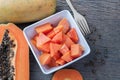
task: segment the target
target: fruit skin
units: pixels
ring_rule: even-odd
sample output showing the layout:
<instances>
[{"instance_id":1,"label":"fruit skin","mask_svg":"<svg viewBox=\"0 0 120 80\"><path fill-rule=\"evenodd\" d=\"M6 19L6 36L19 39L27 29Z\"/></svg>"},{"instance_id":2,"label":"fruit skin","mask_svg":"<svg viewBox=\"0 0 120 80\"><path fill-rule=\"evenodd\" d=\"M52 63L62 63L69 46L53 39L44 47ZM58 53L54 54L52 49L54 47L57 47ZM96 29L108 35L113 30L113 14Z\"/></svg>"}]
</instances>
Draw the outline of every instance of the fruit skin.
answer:
<instances>
[{"instance_id":1,"label":"fruit skin","mask_svg":"<svg viewBox=\"0 0 120 80\"><path fill-rule=\"evenodd\" d=\"M18 23L22 23L34 21L42 19L54 13L56 9L56 0L7 0L9 1L4 0L0 0L0 23L9 22Z\"/></svg>"},{"instance_id":2,"label":"fruit skin","mask_svg":"<svg viewBox=\"0 0 120 80\"><path fill-rule=\"evenodd\" d=\"M24 37L22 30L20 29L15 25L11 23L7 23L9 24L1 24L0 27L0 34L6 29L8 29L11 34L13 34L13 35L15 38L17 42L17 49L15 63L15 71L16 69L15 73L16 71L15 76L15 80L29 80L29 48L27 43ZM0 39L2 37L4 37L0 35ZM18 35L19 33L19 37Z\"/></svg>"}]
</instances>

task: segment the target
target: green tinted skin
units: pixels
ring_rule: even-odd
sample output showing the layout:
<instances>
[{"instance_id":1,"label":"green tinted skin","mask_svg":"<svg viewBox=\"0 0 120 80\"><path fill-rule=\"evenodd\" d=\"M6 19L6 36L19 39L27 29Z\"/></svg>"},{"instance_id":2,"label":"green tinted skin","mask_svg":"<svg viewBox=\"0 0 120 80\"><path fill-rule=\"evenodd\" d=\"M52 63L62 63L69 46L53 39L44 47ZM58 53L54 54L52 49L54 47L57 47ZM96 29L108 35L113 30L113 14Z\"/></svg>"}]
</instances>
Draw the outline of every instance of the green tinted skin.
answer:
<instances>
[{"instance_id":1,"label":"green tinted skin","mask_svg":"<svg viewBox=\"0 0 120 80\"><path fill-rule=\"evenodd\" d=\"M48 16L49 16L55 12L56 8L56 0L10 0L8 1L4 0L0 0L0 23L9 22L18 23L22 23L34 21L42 19Z\"/></svg>"}]
</instances>

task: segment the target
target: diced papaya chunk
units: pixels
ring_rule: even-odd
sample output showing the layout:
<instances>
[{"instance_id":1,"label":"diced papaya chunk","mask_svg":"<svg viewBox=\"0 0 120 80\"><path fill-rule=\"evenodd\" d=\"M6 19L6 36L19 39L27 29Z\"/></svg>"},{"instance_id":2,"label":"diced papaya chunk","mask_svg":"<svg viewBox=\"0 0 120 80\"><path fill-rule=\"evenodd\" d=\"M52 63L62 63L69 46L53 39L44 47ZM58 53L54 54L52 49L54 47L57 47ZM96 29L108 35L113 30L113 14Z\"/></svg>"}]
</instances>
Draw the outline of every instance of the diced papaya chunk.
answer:
<instances>
[{"instance_id":1,"label":"diced papaya chunk","mask_svg":"<svg viewBox=\"0 0 120 80\"><path fill-rule=\"evenodd\" d=\"M42 53L39 57L40 62L42 65L46 65L50 63L51 61L51 57L49 53Z\"/></svg>"},{"instance_id":2,"label":"diced papaya chunk","mask_svg":"<svg viewBox=\"0 0 120 80\"><path fill-rule=\"evenodd\" d=\"M66 18L63 18L58 24L58 26L61 25L64 27L63 31L64 33L68 32L68 31L70 27L69 23Z\"/></svg>"},{"instance_id":3,"label":"diced papaya chunk","mask_svg":"<svg viewBox=\"0 0 120 80\"><path fill-rule=\"evenodd\" d=\"M39 36L37 38L37 45L42 45L50 41L51 39L44 34L43 33L39 33Z\"/></svg>"},{"instance_id":4,"label":"diced papaya chunk","mask_svg":"<svg viewBox=\"0 0 120 80\"><path fill-rule=\"evenodd\" d=\"M35 37L31 38L36 41L37 41L37 37L40 35L37 34L33 36Z\"/></svg>"},{"instance_id":5,"label":"diced papaya chunk","mask_svg":"<svg viewBox=\"0 0 120 80\"><path fill-rule=\"evenodd\" d=\"M46 24L41 25L35 28L36 32L39 33L46 33L50 32L53 28L51 24L50 23L46 23Z\"/></svg>"},{"instance_id":6,"label":"diced papaya chunk","mask_svg":"<svg viewBox=\"0 0 120 80\"><path fill-rule=\"evenodd\" d=\"M57 61L52 58L50 63L47 65L50 67L54 67L59 65L55 62Z\"/></svg>"},{"instance_id":7,"label":"diced papaya chunk","mask_svg":"<svg viewBox=\"0 0 120 80\"><path fill-rule=\"evenodd\" d=\"M62 31L58 33L52 38L52 40L50 41L57 43L62 43L63 38Z\"/></svg>"},{"instance_id":8,"label":"diced papaya chunk","mask_svg":"<svg viewBox=\"0 0 120 80\"><path fill-rule=\"evenodd\" d=\"M51 57L52 57L58 54L58 52L61 47L61 45L56 43L52 43L51 41L50 46L50 51Z\"/></svg>"},{"instance_id":9,"label":"diced papaya chunk","mask_svg":"<svg viewBox=\"0 0 120 80\"><path fill-rule=\"evenodd\" d=\"M55 33L56 34L62 31L63 31L64 27L61 25L58 26L53 29Z\"/></svg>"},{"instance_id":10,"label":"diced papaya chunk","mask_svg":"<svg viewBox=\"0 0 120 80\"><path fill-rule=\"evenodd\" d=\"M71 28L69 32L67 34L76 44L78 41L78 36L76 30L73 28Z\"/></svg>"},{"instance_id":11,"label":"diced papaya chunk","mask_svg":"<svg viewBox=\"0 0 120 80\"><path fill-rule=\"evenodd\" d=\"M61 58L62 59L66 61L67 62L73 61L71 60L74 58L71 57L70 52L69 50L68 52L64 54Z\"/></svg>"},{"instance_id":12,"label":"diced papaya chunk","mask_svg":"<svg viewBox=\"0 0 120 80\"><path fill-rule=\"evenodd\" d=\"M44 52L50 52L50 42L48 42L42 45L37 45L39 44L36 45L39 51L40 50Z\"/></svg>"},{"instance_id":13,"label":"diced papaya chunk","mask_svg":"<svg viewBox=\"0 0 120 80\"><path fill-rule=\"evenodd\" d=\"M55 33L53 29L52 31L47 34L47 38L48 37L52 39L55 35Z\"/></svg>"},{"instance_id":14,"label":"diced papaya chunk","mask_svg":"<svg viewBox=\"0 0 120 80\"><path fill-rule=\"evenodd\" d=\"M79 44L75 44L71 45L71 56L74 58L76 58L82 55L83 53L83 49L81 45Z\"/></svg>"},{"instance_id":15,"label":"diced papaya chunk","mask_svg":"<svg viewBox=\"0 0 120 80\"><path fill-rule=\"evenodd\" d=\"M64 53L68 52L69 50L69 49L66 44L63 44L59 51L64 55Z\"/></svg>"},{"instance_id":16,"label":"diced papaya chunk","mask_svg":"<svg viewBox=\"0 0 120 80\"><path fill-rule=\"evenodd\" d=\"M36 41L33 39L31 39L31 43L35 46L36 46Z\"/></svg>"},{"instance_id":17,"label":"diced papaya chunk","mask_svg":"<svg viewBox=\"0 0 120 80\"><path fill-rule=\"evenodd\" d=\"M73 43L74 45L74 42L66 35L64 35L65 40L64 42L67 46L69 49Z\"/></svg>"},{"instance_id":18,"label":"diced papaya chunk","mask_svg":"<svg viewBox=\"0 0 120 80\"><path fill-rule=\"evenodd\" d=\"M56 63L59 65L64 65L65 63L65 61L64 60L60 58L61 59L56 60Z\"/></svg>"},{"instance_id":19,"label":"diced papaya chunk","mask_svg":"<svg viewBox=\"0 0 120 80\"><path fill-rule=\"evenodd\" d=\"M62 56L61 53L57 52L53 57L54 60L57 60Z\"/></svg>"}]
</instances>

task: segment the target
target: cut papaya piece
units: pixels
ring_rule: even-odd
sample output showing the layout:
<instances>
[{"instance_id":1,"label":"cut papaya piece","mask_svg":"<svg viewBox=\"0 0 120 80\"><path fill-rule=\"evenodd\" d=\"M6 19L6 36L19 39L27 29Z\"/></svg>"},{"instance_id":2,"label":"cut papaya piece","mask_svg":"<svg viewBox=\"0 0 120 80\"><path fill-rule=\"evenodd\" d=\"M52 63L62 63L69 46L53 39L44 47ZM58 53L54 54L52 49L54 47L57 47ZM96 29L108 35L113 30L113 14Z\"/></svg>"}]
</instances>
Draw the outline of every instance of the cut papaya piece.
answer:
<instances>
[{"instance_id":1,"label":"cut papaya piece","mask_svg":"<svg viewBox=\"0 0 120 80\"><path fill-rule=\"evenodd\" d=\"M83 78L81 74L79 73L80 72L74 69L63 69L58 71L53 75L53 76L52 80L83 80Z\"/></svg>"},{"instance_id":2,"label":"cut papaya piece","mask_svg":"<svg viewBox=\"0 0 120 80\"><path fill-rule=\"evenodd\" d=\"M51 39L56 35L53 29L52 31L47 34L47 37L51 38Z\"/></svg>"},{"instance_id":3,"label":"cut papaya piece","mask_svg":"<svg viewBox=\"0 0 120 80\"><path fill-rule=\"evenodd\" d=\"M39 33L39 37L38 35L37 39L36 43L37 41L37 45L42 45L50 41L51 39L44 34L43 33Z\"/></svg>"},{"instance_id":4,"label":"cut papaya piece","mask_svg":"<svg viewBox=\"0 0 120 80\"><path fill-rule=\"evenodd\" d=\"M37 34L33 36L35 37L31 38L36 41L37 41L37 37L39 37L39 34Z\"/></svg>"},{"instance_id":5,"label":"cut papaya piece","mask_svg":"<svg viewBox=\"0 0 120 80\"><path fill-rule=\"evenodd\" d=\"M52 57L51 60L51 61L48 65L48 67L52 68L50 67L55 67L59 65L57 64L56 63L56 59L55 61Z\"/></svg>"},{"instance_id":6,"label":"cut papaya piece","mask_svg":"<svg viewBox=\"0 0 120 80\"><path fill-rule=\"evenodd\" d=\"M62 43L63 38L62 31L58 33L52 38L52 40L50 41L57 43Z\"/></svg>"},{"instance_id":7,"label":"cut papaya piece","mask_svg":"<svg viewBox=\"0 0 120 80\"><path fill-rule=\"evenodd\" d=\"M31 43L35 46L36 46L36 41L33 39L31 39Z\"/></svg>"},{"instance_id":8,"label":"cut papaya piece","mask_svg":"<svg viewBox=\"0 0 120 80\"><path fill-rule=\"evenodd\" d=\"M57 60L62 56L61 53L57 52L53 57L54 60Z\"/></svg>"},{"instance_id":9,"label":"cut papaya piece","mask_svg":"<svg viewBox=\"0 0 120 80\"><path fill-rule=\"evenodd\" d=\"M42 65L46 65L50 63L51 61L51 57L49 53L42 53L39 57L40 62Z\"/></svg>"},{"instance_id":10,"label":"cut papaya piece","mask_svg":"<svg viewBox=\"0 0 120 80\"><path fill-rule=\"evenodd\" d=\"M71 55L69 50L68 52L64 53L64 55L60 58L66 61L67 62L68 62L72 61L73 57L72 59Z\"/></svg>"},{"instance_id":11,"label":"cut papaya piece","mask_svg":"<svg viewBox=\"0 0 120 80\"><path fill-rule=\"evenodd\" d=\"M67 46L69 49L73 43L74 45L74 42L66 35L64 35L65 40L64 42Z\"/></svg>"},{"instance_id":12,"label":"cut papaya piece","mask_svg":"<svg viewBox=\"0 0 120 80\"><path fill-rule=\"evenodd\" d=\"M76 30L73 28L71 28L69 32L67 34L76 44L78 41L78 36Z\"/></svg>"},{"instance_id":13,"label":"cut papaya piece","mask_svg":"<svg viewBox=\"0 0 120 80\"><path fill-rule=\"evenodd\" d=\"M58 26L53 29L55 33L56 34L62 31L63 31L64 27L61 25Z\"/></svg>"},{"instance_id":14,"label":"cut papaya piece","mask_svg":"<svg viewBox=\"0 0 120 80\"><path fill-rule=\"evenodd\" d=\"M61 45L56 43L52 43L51 41L50 46L50 51L51 57L52 57L58 54L58 52L61 47Z\"/></svg>"},{"instance_id":15,"label":"cut papaya piece","mask_svg":"<svg viewBox=\"0 0 120 80\"><path fill-rule=\"evenodd\" d=\"M75 44L71 45L71 56L74 58L76 58L82 55L83 53L83 49L81 45L79 44Z\"/></svg>"},{"instance_id":16,"label":"cut papaya piece","mask_svg":"<svg viewBox=\"0 0 120 80\"><path fill-rule=\"evenodd\" d=\"M42 45L36 45L39 51L40 50L44 52L50 52L50 42L48 42Z\"/></svg>"},{"instance_id":17,"label":"cut papaya piece","mask_svg":"<svg viewBox=\"0 0 120 80\"><path fill-rule=\"evenodd\" d=\"M46 23L46 24L41 25L35 28L36 32L39 33L46 33L50 32L53 28L51 24L50 23Z\"/></svg>"},{"instance_id":18,"label":"cut papaya piece","mask_svg":"<svg viewBox=\"0 0 120 80\"><path fill-rule=\"evenodd\" d=\"M2 41L5 41L5 39L3 39L4 31L7 30L8 30L9 34L8 32L8 35L10 39L8 39L13 41L11 41L14 45L12 49L13 50L12 52L14 53L12 58L13 58L10 63L12 64L12 68L14 72L9 73L9 72L6 74L14 74L12 75L8 75L12 78L9 79L13 80L11 79L16 80L29 80L29 48L24 36L22 30L15 25L11 23L7 23L9 24L1 24L0 27L0 39L2 39ZM6 75L4 75L4 78L8 79L8 76ZM6 44L3 44L0 46L4 45ZM8 45L10 45L9 42ZM1 64L3 63L1 62L0 62ZM5 61L8 62L10 61ZM4 67L6 70L5 66ZM8 55L7 57L9 57ZM10 66L9 64L8 66ZM2 71L4 71L3 69ZM3 78L2 80L4 80ZM6 37L7 39L7 36Z\"/></svg>"},{"instance_id":19,"label":"cut papaya piece","mask_svg":"<svg viewBox=\"0 0 120 80\"><path fill-rule=\"evenodd\" d=\"M56 60L56 63L59 65L64 65L65 63L65 61L64 60L60 58L61 59Z\"/></svg>"},{"instance_id":20,"label":"cut papaya piece","mask_svg":"<svg viewBox=\"0 0 120 80\"><path fill-rule=\"evenodd\" d=\"M64 33L68 32L68 31L70 27L70 25L66 18L63 18L58 24L58 26L62 25L64 27L63 31Z\"/></svg>"},{"instance_id":21,"label":"cut papaya piece","mask_svg":"<svg viewBox=\"0 0 120 80\"><path fill-rule=\"evenodd\" d=\"M68 52L69 50L69 48L65 45L67 44L63 44L59 51L64 55L64 53Z\"/></svg>"}]
</instances>

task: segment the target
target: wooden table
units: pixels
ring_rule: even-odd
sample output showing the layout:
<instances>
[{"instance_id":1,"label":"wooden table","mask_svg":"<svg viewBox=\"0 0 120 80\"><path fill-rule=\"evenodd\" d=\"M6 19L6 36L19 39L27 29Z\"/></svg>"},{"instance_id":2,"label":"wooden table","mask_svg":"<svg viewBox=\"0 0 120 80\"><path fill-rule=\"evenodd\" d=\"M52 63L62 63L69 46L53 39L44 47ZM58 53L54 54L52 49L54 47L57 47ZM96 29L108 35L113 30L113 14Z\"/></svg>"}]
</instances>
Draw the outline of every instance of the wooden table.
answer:
<instances>
[{"instance_id":1,"label":"wooden table","mask_svg":"<svg viewBox=\"0 0 120 80\"><path fill-rule=\"evenodd\" d=\"M84 80L120 80L120 0L72 0L72 2L76 9L83 15L84 15L88 22L90 28L92 32L90 35L85 36L91 48L91 54L81 60L78 61L71 65L65 68L72 68L76 69L80 71L84 78ZM30 80L51 80L51 78L53 75L54 74L47 75L43 74L40 69L34 57L30 51ZM58 0L57 5L57 10L56 12L66 9L70 11L71 11L67 4L66 4L65 0ZM31 24L33 23L30 23L26 24L18 24L22 29L26 26Z\"/></svg>"}]
</instances>

